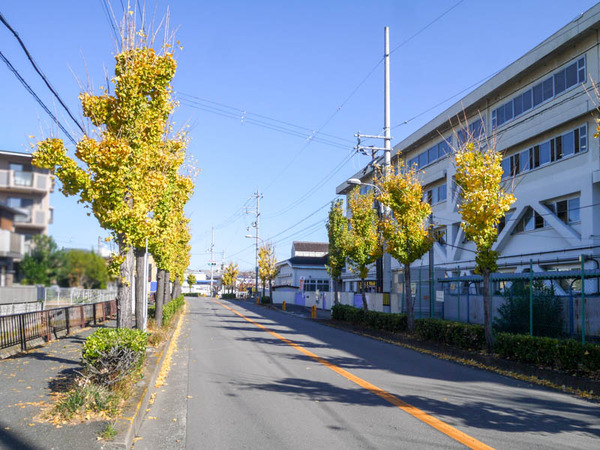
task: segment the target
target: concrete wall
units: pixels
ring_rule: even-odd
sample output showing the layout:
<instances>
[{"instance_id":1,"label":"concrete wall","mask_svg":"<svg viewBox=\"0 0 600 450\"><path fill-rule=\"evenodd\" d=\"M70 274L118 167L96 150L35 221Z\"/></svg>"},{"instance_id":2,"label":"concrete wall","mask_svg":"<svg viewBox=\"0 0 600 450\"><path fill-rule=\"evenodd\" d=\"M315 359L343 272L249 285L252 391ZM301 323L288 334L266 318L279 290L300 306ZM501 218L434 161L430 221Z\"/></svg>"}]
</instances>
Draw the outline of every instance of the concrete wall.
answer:
<instances>
[{"instance_id":1,"label":"concrete wall","mask_svg":"<svg viewBox=\"0 0 600 450\"><path fill-rule=\"evenodd\" d=\"M12 286L10 287L0 287L0 304L26 303L37 302L40 300L44 300L44 287L39 288L36 286Z\"/></svg>"}]
</instances>

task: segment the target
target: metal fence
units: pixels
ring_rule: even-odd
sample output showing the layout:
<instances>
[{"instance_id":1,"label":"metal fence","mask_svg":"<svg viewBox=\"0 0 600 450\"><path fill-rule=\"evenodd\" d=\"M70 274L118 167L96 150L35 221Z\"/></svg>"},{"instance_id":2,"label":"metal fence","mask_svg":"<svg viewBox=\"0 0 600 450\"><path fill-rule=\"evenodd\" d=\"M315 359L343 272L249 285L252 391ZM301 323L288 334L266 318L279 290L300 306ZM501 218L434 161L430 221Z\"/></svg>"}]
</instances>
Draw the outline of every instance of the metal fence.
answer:
<instances>
[{"instance_id":1,"label":"metal fence","mask_svg":"<svg viewBox=\"0 0 600 450\"><path fill-rule=\"evenodd\" d=\"M600 277L600 270L576 270L559 272L531 272L507 274L497 273L491 275L491 289L492 293L490 306L495 330L516 333L550 337L578 337L584 342L588 339L598 340L600 336L600 296L596 280ZM441 297L443 301L443 314L444 319L483 324L484 315L481 276L463 276L458 276L437 280L444 285ZM590 278L597 279L590 282Z\"/></svg>"},{"instance_id":2,"label":"metal fence","mask_svg":"<svg viewBox=\"0 0 600 450\"><path fill-rule=\"evenodd\" d=\"M41 311L4 316L0 316L0 353L5 354L14 354L27 349L42 342L46 342L70 334L73 329L83 328L91 324L96 324L115 317L117 312L116 299L98 303L50 309Z\"/></svg>"},{"instance_id":3,"label":"metal fence","mask_svg":"<svg viewBox=\"0 0 600 450\"><path fill-rule=\"evenodd\" d=\"M64 288L53 286L54 287L45 288L44 300L46 309L50 306L84 304L104 302L116 299L117 295L117 289L93 289L71 288Z\"/></svg>"}]
</instances>

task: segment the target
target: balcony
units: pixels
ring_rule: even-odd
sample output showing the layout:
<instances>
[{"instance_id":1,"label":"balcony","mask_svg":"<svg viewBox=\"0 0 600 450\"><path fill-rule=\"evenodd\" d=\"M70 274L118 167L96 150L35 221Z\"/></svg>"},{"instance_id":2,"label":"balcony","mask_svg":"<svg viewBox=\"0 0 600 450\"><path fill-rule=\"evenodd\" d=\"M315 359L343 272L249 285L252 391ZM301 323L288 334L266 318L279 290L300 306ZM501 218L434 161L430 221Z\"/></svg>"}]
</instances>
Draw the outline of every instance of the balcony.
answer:
<instances>
[{"instance_id":1,"label":"balcony","mask_svg":"<svg viewBox=\"0 0 600 450\"><path fill-rule=\"evenodd\" d=\"M0 229L0 257L6 257L19 259L24 256L25 245L24 240L24 236L7 230Z\"/></svg>"},{"instance_id":2,"label":"balcony","mask_svg":"<svg viewBox=\"0 0 600 450\"><path fill-rule=\"evenodd\" d=\"M49 174L45 174L32 172L9 170L4 169L0 171L0 190L8 190L14 192L37 192L42 193L50 191L52 187L51 179Z\"/></svg>"},{"instance_id":3,"label":"balcony","mask_svg":"<svg viewBox=\"0 0 600 450\"><path fill-rule=\"evenodd\" d=\"M42 230L46 228L49 223L49 216L47 212L42 210L27 208L17 208L24 214L16 216L14 223L16 228L21 232L25 232L25 230Z\"/></svg>"}]
</instances>

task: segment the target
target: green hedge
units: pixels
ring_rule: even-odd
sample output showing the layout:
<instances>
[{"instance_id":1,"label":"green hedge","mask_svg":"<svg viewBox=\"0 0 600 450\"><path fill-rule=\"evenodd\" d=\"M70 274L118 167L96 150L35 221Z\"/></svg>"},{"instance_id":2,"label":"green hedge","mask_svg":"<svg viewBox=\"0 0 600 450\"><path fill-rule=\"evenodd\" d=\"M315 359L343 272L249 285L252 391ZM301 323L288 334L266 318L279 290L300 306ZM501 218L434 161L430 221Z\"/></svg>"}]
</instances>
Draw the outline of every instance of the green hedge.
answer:
<instances>
[{"instance_id":1,"label":"green hedge","mask_svg":"<svg viewBox=\"0 0 600 450\"><path fill-rule=\"evenodd\" d=\"M471 349L478 350L486 348L486 344L484 331L484 327L480 325L468 324L437 319L428 318L426 319L419 319L415 320L415 329L418 336L423 339L437 342L465 349Z\"/></svg>"},{"instance_id":2,"label":"green hedge","mask_svg":"<svg viewBox=\"0 0 600 450\"><path fill-rule=\"evenodd\" d=\"M170 323L171 319L180 308L182 308L185 302L183 294L175 299L171 300L168 304L164 306L163 310L163 314L162 325L165 326Z\"/></svg>"},{"instance_id":3,"label":"green hedge","mask_svg":"<svg viewBox=\"0 0 600 450\"><path fill-rule=\"evenodd\" d=\"M226 293L221 296L222 299L234 299L234 301L237 297L235 293Z\"/></svg>"},{"instance_id":4,"label":"green hedge","mask_svg":"<svg viewBox=\"0 0 600 450\"><path fill-rule=\"evenodd\" d=\"M135 329L117 329L101 328L88 337L82 347L82 359L86 375L95 382L104 385L111 385L120 381L133 372L140 368L145 358L145 353L148 341L148 337L145 332Z\"/></svg>"},{"instance_id":5,"label":"green hedge","mask_svg":"<svg viewBox=\"0 0 600 450\"><path fill-rule=\"evenodd\" d=\"M497 333L494 345L494 352L501 357L542 366L570 371L585 372L591 372L600 371L600 346L592 344L583 345L579 342L571 339L561 340L553 338L541 337L503 333Z\"/></svg>"},{"instance_id":6,"label":"green hedge","mask_svg":"<svg viewBox=\"0 0 600 450\"><path fill-rule=\"evenodd\" d=\"M271 304L272 302L272 300L270 296L262 296L260 300L261 304Z\"/></svg>"},{"instance_id":7,"label":"green hedge","mask_svg":"<svg viewBox=\"0 0 600 450\"><path fill-rule=\"evenodd\" d=\"M372 311L364 311L364 309L355 308L349 305L338 305L332 306L332 319L349 322L356 325L366 326L387 331L396 332L402 332L407 330L407 319L405 314L395 314Z\"/></svg>"}]
</instances>

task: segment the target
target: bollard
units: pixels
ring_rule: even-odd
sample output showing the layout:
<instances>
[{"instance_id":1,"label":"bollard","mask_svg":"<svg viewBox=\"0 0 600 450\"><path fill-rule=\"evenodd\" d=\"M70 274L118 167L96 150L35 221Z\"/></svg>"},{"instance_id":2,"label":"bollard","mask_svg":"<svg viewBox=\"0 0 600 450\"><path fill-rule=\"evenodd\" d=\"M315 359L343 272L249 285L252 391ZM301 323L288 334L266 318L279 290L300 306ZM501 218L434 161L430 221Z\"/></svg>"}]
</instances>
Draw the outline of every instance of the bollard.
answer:
<instances>
[{"instance_id":1,"label":"bollard","mask_svg":"<svg viewBox=\"0 0 600 450\"><path fill-rule=\"evenodd\" d=\"M313 305L311 311L311 318L316 319L317 317L317 310L316 305Z\"/></svg>"},{"instance_id":2,"label":"bollard","mask_svg":"<svg viewBox=\"0 0 600 450\"><path fill-rule=\"evenodd\" d=\"M260 298L257 294L256 299L256 304L258 305L260 302Z\"/></svg>"},{"instance_id":3,"label":"bollard","mask_svg":"<svg viewBox=\"0 0 600 450\"><path fill-rule=\"evenodd\" d=\"M286 303L284 300L282 303L282 310L285 311L286 311Z\"/></svg>"}]
</instances>

